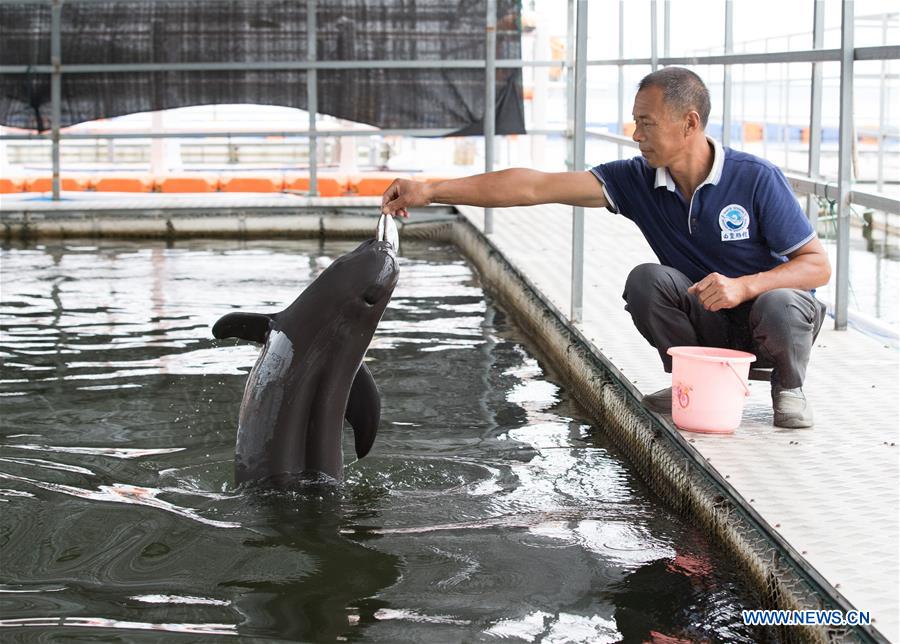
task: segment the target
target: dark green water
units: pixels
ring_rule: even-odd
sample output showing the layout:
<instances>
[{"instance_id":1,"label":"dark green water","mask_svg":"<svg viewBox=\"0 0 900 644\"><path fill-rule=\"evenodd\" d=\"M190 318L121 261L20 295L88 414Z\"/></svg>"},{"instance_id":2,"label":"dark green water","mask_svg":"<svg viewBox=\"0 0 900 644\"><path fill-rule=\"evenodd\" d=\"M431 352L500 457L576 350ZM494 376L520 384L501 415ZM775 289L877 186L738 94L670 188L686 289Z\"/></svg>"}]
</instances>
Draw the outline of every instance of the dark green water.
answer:
<instances>
[{"instance_id":1,"label":"dark green water","mask_svg":"<svg viewBox=\"0 0 900 644\"><path fill-rule=\"evenodd\" d=\"M64 242L57 245L5 248L2 252L2 359L0 453L0 641L232 641L533 642L758 641L768 636L741 625L740 610L760 603L721 553L655 499L569 397L532 356L528 341L500 308L485 298L475 275L451 246L404 245L400 282L369 351L370 367L384 394L382 427L370 457L354 461L351 431L345 433L346 481L339 486L290 493L248 494L234 488L232 466L236 424L245 378L259 351L254 345L212 341L209 326L235 305L246 311L280 311L331 260L356 244L313 241L143 243Z\"/></svg>"}]
</instances>

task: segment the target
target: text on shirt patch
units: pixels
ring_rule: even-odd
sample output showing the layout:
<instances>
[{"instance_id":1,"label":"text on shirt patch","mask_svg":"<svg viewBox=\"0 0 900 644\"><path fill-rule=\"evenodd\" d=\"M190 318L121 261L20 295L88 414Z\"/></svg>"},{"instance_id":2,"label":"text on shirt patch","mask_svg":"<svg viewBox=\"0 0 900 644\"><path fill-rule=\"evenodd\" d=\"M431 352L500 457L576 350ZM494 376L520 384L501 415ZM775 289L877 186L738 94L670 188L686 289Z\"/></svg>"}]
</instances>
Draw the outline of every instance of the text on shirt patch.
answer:
<instances>
[{"instance_id":1,"label":"text on shirt patch","mask_svg":"<svg viewBox=\"0 0 900 644\"><path fill-rule=\"evenodd\" d=\"M742 206L738 204L729 204L719 212L719 223L721 230L721 241L733 241L747 239L750 237L749 230L750 217L748 211Z\"/></svg>"}]
</instances>

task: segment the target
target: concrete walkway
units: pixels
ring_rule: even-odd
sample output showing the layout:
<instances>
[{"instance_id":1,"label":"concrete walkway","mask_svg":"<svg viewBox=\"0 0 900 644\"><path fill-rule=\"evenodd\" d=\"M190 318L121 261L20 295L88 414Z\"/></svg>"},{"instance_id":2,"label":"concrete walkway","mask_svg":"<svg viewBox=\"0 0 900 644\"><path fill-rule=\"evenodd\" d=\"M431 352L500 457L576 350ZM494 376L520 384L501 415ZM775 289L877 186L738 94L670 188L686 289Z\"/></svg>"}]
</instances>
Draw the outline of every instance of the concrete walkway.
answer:
<instances>
[{"instance_id":1,"label":"concrete walkway","mask_svg":"<svg viewBox=\"0 0 900 644\"><path fill-rule=\"evenodd\" d=\"M875 628L892 641L900 641L900 375L900 352L856 331L835 331L828 317L813 351L805 391L815 410L816 427L804 430L784 430L773 427L769 384L753 380L741 427L731 436L682 433L764 519L858 610L871 611ZM585 211L584 310L581 331L644 394L672 385L670 377L662 371L657 352L636 332L620 297L627 274L637 263L657 261L637 228L629 220L600 209ZM571 207L553 206L494 209L494 232L490 237L506 258L563 311L570 311ZM458 208L478 228L483 231L483 211L477 207Z\"/></svg>"}]
</instances>

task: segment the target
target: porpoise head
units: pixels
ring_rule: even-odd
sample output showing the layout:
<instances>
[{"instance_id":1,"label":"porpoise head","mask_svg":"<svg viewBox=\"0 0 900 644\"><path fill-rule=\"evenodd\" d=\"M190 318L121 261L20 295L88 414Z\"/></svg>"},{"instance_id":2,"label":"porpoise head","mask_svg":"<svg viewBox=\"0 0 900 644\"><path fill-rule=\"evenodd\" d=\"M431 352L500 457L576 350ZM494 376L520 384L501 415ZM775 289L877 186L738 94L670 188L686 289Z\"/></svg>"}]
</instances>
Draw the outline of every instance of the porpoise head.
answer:
<instances>
[{"instance_id":1,"label":"porpoise head","mask_svg":"<svg viewBox=\"0 0 900 644\"><path fill-rule=\"evenodd\" d=\"M361 316L368 318L380 318L395 288L399 274L395 250L389 242L370 239L361 244L354 250L334 260L308 289L312 294L319 290L323 291L322 295L332 298L340 298L345 306L355 308ZM342 291L334 292L335 285L340 285Z\"/></svg>"},{"instance_id":2,"label":"porpoise head","mask_svg":"<svg viewBox=\"0 0 900 644\"><path fill-rule=\"evenodd\" d=\"M313 331L309 326L310 314L318 320L328 320L328 335L342 336L342 352L364 352L390 300L399 276L397 257L392 245L384 241L369 239L361 244L354 250L334 260L304 291L288 308L276 316L286 326L291 326L290 320L302 320L297 327L305 332Z\"/></svg>"}]
</instances>

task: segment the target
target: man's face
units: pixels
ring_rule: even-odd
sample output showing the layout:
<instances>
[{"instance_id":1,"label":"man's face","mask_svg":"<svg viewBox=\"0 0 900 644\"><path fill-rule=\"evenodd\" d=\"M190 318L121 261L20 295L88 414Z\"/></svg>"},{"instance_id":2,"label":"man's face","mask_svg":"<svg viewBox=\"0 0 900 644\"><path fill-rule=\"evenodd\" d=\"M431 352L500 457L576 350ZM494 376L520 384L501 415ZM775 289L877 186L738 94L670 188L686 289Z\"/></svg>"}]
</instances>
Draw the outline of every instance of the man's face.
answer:
<instances>
[{"instance_id":1,"label":"man's face","mask_svg":"<svg viewBox=\"0 0 900 644\"><path fill-rule=\"evenodd\" d=\"M638 92L635 98L633 112L636 127L632 137L639 145L641 153L651 167L655 168L669 166L685 146L684 126L683 119L674 116L664 102L662 88L651 86Z\"/></svg>"}]
</instances>

